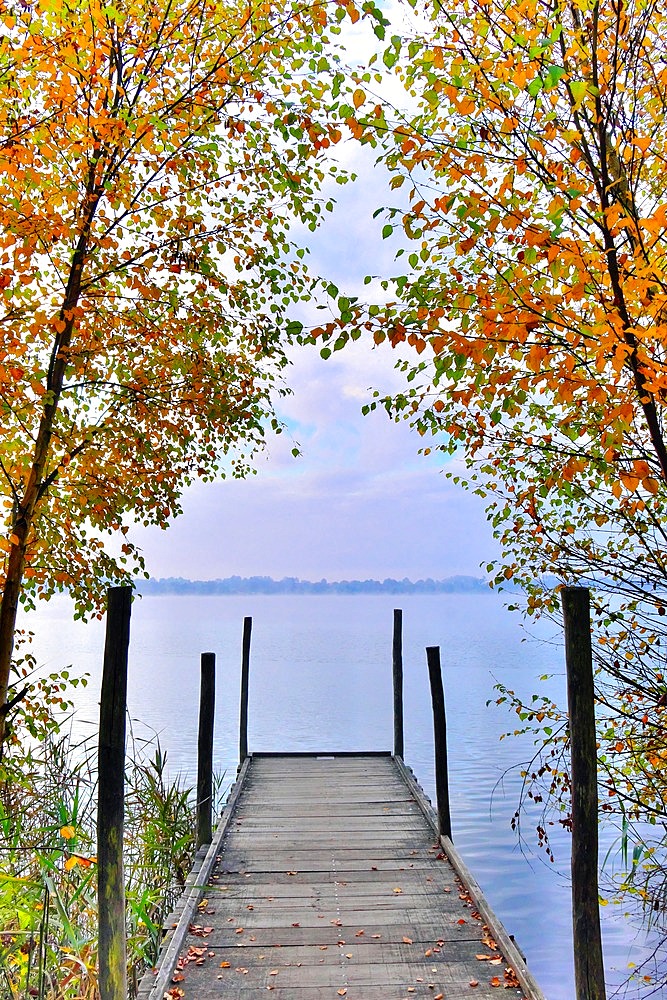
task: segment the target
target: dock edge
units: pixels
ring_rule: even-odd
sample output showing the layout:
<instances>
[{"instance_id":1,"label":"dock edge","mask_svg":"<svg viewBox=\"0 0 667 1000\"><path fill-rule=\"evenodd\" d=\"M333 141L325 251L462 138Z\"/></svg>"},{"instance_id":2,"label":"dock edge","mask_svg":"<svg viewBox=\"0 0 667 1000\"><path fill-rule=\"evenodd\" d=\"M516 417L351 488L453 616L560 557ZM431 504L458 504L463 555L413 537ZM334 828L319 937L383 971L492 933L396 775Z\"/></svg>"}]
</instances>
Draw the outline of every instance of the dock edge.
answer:
<instances>
[{"instance_id":1,"label":"dock edge","mask_svg":"<svg viewBox=\"0 0 667 1000\"><path fill-rule=\"evenodd\" d=\"M400 757L393 757L398 770L437 837L444 853L467 890L507 962L513 969L528 1000L547 1000L544 994L531 973L519 949L495 914L476 880L457 851L452 841L447 837L439 835L437 817L434 808L411 770Z\"/></svg>"}]
</instances>

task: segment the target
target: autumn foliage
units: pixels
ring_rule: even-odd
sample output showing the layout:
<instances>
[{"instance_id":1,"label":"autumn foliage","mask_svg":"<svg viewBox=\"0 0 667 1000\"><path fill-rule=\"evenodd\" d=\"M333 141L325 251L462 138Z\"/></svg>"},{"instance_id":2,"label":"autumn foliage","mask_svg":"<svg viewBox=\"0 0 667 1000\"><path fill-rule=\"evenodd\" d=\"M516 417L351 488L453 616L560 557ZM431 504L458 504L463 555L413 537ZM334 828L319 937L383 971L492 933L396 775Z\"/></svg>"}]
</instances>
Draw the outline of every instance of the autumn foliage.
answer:
<instances>
[{"instance_id":1,"label":"autumn foliage","mask_svg":"<svg viewBox=\"0 0 667 1000\"><path fill-rule=\"evenodd\" d=\"M397 201L385 208L384 235L398 237L405 271L383 284L391 301L357 309L353 322L376 340L401 348L407 380L405 393L373 403L413 422L424 438L424 449L462 454L452 473L487 499L488 514L505 552L499 566L488 566L500 587L510 581L528 591L528 611L557 610L556 584L590 584L596 595L602 753L606 809L660 821L666 817L665 666L663 618L667 583L667 453L663 431L667 398L667 133L666 12L661 4L604 0L516 0L456 0L432 7L430 28L416 22L414 36L393 38L381 57L406 85L405 109L388 112L386 132L364 121L364 138L378 149ZM350 323L341 314L315 332L341 348L350 334ZM557 766L553 791L567 809L567 772ZM517 704L524 719L536 714ZM552 734L560 722L546 719Z\"/></svg>"},{"instance_id":2,"label":"autumn foliage","mask_svg":"<svg viewBox=\"0 0 667 1000\"><path fill-rule=\"evenodd\" d=\"M141 569L141 558L126 538L128 516L163 526L179 510L179 493L193 478L244 472L247 453L259 445L272 414L270 395L282 363L288 310L306 291L303 266L286 233L294 219L314 229L323 208L317 193L324 174L320 157L341 137L325 101L334 71L329 60L332 37L345 21L363 17L353 2L240 4L210 0L122 0L118 3L0 0L0 476L3 516L0 574L0 745L7 711L10 659L18 600L66 587L76 596L80 612L95 607L106 584ZM116 556L105 551L104 535L122 533ZM371 3L363 16L380 18Z\"/></svg>"}]
</instances>

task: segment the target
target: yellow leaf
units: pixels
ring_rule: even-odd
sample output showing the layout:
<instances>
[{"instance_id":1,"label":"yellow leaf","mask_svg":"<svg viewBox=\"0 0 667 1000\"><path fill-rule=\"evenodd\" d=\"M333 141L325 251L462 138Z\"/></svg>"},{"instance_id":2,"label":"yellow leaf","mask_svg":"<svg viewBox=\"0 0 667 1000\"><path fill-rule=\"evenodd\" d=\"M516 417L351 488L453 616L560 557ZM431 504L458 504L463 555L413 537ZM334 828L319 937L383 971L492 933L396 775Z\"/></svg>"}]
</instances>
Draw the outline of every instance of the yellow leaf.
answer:
<instances>
[{"instance_id":1,"label":"yellow leaf","mask_svg":"<svg viewBox=\"0 0 667 1000\"><path fill-rule=\"evenodd\" d=\"M60 834L64 839L68 840L74 838L76 834L75 828L71 825L67 825L60 828Z\"/></svg>"},{"instance_id":2,"label":"yellow leaf","mask_svg":"<svg viewBox=\"0 0 667 1000\"><path fill-rule=\"evenodd\" d=\"M353 96L353 102L355 109L359 109L364 102L366 98L364 91L358 88L354 91Z\"/></svg>"}]
</instances>

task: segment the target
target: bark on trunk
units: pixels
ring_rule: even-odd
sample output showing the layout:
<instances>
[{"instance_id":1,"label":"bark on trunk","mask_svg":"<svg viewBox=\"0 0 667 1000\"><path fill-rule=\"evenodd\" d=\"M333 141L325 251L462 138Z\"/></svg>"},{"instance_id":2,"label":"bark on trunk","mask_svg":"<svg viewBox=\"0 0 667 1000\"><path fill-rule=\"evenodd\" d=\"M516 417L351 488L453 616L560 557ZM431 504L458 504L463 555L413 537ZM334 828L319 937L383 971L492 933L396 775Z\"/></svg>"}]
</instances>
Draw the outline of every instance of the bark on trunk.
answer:
<instances>
[{"instance_id":1,"label":"bark on trunk","mask_svg":"<svg viewBox=\"0 0 667 1000\"><path fill-rule=\"evenodd\" d=\"M47 396L35 441L31 471L20 501L12 528L6 578L0 603L0 761L4 750L7 722L9 681L19 599L26 566L26 555L39 503L45 492L45 479L51 451L52 435L67 368L67 357L75 327L75 310L81 295L83 269L92 224L101 196L101 191L93 193L90 181L84 203L87 209L84 223L72 261L68 282L59 316L61 329L54 336L50 364L46 382Z\"/></svg>"}]
</instances>

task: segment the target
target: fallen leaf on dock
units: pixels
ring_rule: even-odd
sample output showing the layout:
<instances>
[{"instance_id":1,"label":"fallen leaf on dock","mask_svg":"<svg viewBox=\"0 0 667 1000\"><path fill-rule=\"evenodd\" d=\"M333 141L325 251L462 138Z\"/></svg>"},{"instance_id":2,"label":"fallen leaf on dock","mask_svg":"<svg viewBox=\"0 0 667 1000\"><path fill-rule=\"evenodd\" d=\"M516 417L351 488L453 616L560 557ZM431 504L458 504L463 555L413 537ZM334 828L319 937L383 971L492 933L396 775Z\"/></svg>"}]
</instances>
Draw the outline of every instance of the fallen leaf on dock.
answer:
<instances>
[{"instance_id":1,"label":"fallen leaf on dock","mask_svg":"<svg viewBox=\"0 0 667 1000\"><path fill-rule=\"evenodd\" d=\"M493 976L489 982L489 984L493 987L500 987L501 985L501 981L498 976Z\"/></svg>"},{"instance_id":2,"label":"fallen leaf on dock","mask_svg":"<svg viewBox=\"0 0 667 1000\"><path fill-rule=\"evenodd\" d=\"M224 961L222 962L221 962L219 967L224 968L230 968L232 964L228 961Z\"/></svg>"},{"instance_id":3,"label":"fallen leaf on dock","mask_svg":"<svg viewBox=\"0 0 667 1000\"><path fill-rule=\"evenodd\" d=\"M402 940L403 940L403 943L410 945L414 942L413 941L412 939L406 936L404 936Z\"/></svg>"},{"instance_id":4,"label":"fallen leaf on dock","mask_svg":"<svg viewBox=\"0 0 667 1000\"><path fill-rule=\"evenodd\" d=\"M342 989L338 989L337 993L341 996L345 996L347 993L347 989L345 988L340 988Z\"/></svg>"},{"instance_id":5,"label":"fallen leaf on dock","mask_svg":"<svg viewBox=\"0 0 667 1000\"><path fill-rule=\"evenodd\" d=\"M472 979L469 984L472 987L476 987L479 985L479 981Z\"/></svg>"},{"instance_id":6,"label":"fallen leaf on dock","mask_svg":"<svg viewBox=\"0 0 667 1000\"><path fill-rule=\"evenodd\" d=\"M497 951L498 947L497 943L491 935L488 926L485 924L483 928L484 934L482 938L482 942L493 951Z\"/></svg>"}]
</instances>

